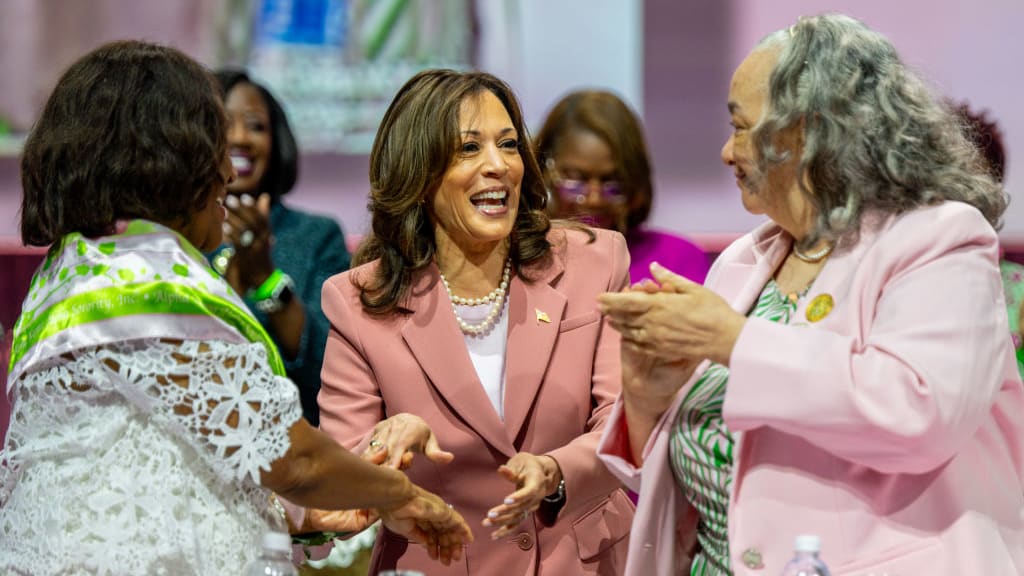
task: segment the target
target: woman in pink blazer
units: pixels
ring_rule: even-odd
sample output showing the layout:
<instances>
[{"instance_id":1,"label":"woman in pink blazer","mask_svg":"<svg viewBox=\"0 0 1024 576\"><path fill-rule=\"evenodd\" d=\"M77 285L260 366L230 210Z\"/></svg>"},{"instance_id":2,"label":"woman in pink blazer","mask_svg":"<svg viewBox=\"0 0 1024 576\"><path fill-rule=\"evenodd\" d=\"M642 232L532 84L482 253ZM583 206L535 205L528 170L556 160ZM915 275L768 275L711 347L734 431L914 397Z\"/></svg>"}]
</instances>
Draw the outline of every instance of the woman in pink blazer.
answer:
<instances>
[{"instance_id":1,"label":"woman in pink blazer","mask_svg":"<svg viewBox=\"0 0 1024 576\"><path fill-rule=\"evenodd\" d=\"M357 268L328 280L323 289L323 307L331 324L320 395L321 428L338 441L378 463L404 469L414 481L436 492L479 528L461 563L442 569L402 537L384 528L377 543L371 569L412 568L436 575L547 574L621 574L633 509L618 482L596 457L596 444L621 383L618 334L606 327L596 307L597 295L627 286L629 260L623 236L609 231L551 227L544 210L545 193L516 99L505 83L487 74L432 70L416 75L398 93L384 117L371 154L372 235L356 255Z\"/></svg>"},{"instance_id":2,"label":"woman in pink blazer","mask_svg":"<svg viewBox=\"0 0 1024 576\"><path fill-rule=\"evenodd\" d=\"M833 576L902 575L952 576L1024 573L1024 391L1016 370L1002 299L995 229L1006 203L1002 190L987 174L953 116L905 69L888 40L849 17L832 15L808 18L767 38L737 68L728 96L734 131L722 150L723 161L734 171L745 208L772 220L727 248L712 268L705 288L653 266L655 281L601 297L602 307L623 337L623 388L598 449L608 466L640 494L627 567L627 574L777 575L791 556L795 535L817 533Z\"/></svg>"}]
</instances>

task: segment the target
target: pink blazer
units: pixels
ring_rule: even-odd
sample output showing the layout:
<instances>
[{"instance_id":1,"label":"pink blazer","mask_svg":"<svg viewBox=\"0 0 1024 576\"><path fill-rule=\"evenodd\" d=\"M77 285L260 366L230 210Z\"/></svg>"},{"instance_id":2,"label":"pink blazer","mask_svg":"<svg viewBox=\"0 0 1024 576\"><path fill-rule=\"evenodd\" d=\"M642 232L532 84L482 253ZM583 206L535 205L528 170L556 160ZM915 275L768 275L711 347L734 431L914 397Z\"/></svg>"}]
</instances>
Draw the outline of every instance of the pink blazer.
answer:
<instances>
[{"instance_id":1,"label":"pink blazer","mask_svg":"<svg viewBox=\"0 0 1024 576\"><path fill-rule=\"evenodd\" d=\"M819 534L832 576L969 576L1024 574L1024 390L1016 370L999 277L997 236L977 210L962 203L951 202L888 219L870 218L853 250L831 256L788 327L757 318L747 321L733 352L723 415L736 440L729 522L731 565L737 576L777 575L791 556L794 537L801 533ZM668 433L690 380L649 438L640 471L623 459L621 401L615 408L598 451L610 468L640 494L627 571L629 575L687 574L696 515L678 489L668 463ZM769 223L730 246L712 268L707 284L745 314L790 248L791 238ZM822 293L833 296L835 309L817 324L808 321L805 306Z\"/></svg>"},{"instance_id":2,"label":"pink blazer","mask_svg":"<svg viewBox=\"0 0 1024 576\"><path fill-rule=\"evenodd\" d=\"M393 567L417 569L433 576L447 575L538 574L543 563L543 574L621 574L625 564L626 540L634 509L618 482L596 457L596 444L621 385L618 334L606 326L596 308L596 295L627 285L629 257L621 234L598 230L592 244L581 231L555 231L549 237L555 246L549 264L525 270L532 284L515 277L510 283L504 421L496 413L479 380L435 266L415 276L409 298L398 314L381 318L364 312L351 277L371 272L374 262L331 278L323 287L323 308L331 324L319 398L322 429L347 447L361 452L375 423L402 411L419 415L432 427L442 448L455 454L453 463L438 466L419 456L408 473L411 481L441 496L463 514L476 536L462 563L447 568L429 559L423 549L385 530L377 542L371 572ZM488 509L499 504L515 487L498 475L497 468L519 451L552 455L560 465L566 484L567 502L553 527L544 527L535 516L527 519L516 534L495 542L481 523Z\"/></svg>"}]
</instances>

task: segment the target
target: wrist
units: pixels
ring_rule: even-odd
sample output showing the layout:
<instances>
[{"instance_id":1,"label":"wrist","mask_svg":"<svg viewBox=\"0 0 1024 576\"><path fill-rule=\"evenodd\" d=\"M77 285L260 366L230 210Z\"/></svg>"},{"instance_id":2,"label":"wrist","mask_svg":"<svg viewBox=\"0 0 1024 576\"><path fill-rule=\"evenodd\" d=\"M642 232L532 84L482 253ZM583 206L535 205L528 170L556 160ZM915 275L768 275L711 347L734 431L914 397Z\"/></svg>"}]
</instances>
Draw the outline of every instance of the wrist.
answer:
<instances>
[{"instance_id":1,"label":"wrist","mask_svg":"<svg viewBox=\"0 0 1024 576\"><path fill-rule=\"evenodd\" d=\"M543 466L545 474L547 494L554 495L559 492L564 493L564 481L560 466L555 458L549 455L542 455Z\"/></svg>"},{"instance_id":2,"label":"wrist","mask_svg":"<svg viewBox=\"0 0 1024 576\"><path fill-rule=\"evenodd\" d=\"M246 273L245 276L250 291L255 291L269 279L274 273L277 270L272 265L267 268L260 267L260 269L256 271Z\"/></svg>"},{"instance_id":3,"label":"wrist","mask_svg":"<svg viewBox=\"0 0 1024 576\"><path fill-rule=\"evenodd\" d=\"M294 297L294 283L291 278L280 269L276 269L257 287L249 291L248 295L254 302L256 308L262 312L270 314L280 311L291 302Z\"/></svg>"},{"instance_id":4,"label":"wrist","mask_svg":"<svg viewBox=\"0 0 1024 576\"><path fill-rule=\"evenodd\" d=\"M421 489L414 484L404 473L394 470L392 471L400 477L400 484L397 499L392 509L400 508L412 502L419 494Z\"/></svg>"},{"instance_id":5,"label":"wrist","mask_svg":"<svg viewBox=\"0 0 1024 576\"><path fill-rule=\"evenodd\" d=\"M638 416L648 420L657 421L661 416L671 405L675 398L675 393L662 395L653 395L649 393L633 393L624 388L622 395L624 408L630 416Z\"/></svg>"},{"instance_id":6,"label":"wrist","mask_svg":"<svg viewBox=\"0 0 1024 576\"><path fill-rule=\"evenodd\" d=\"M717 349L711 354L709 354L709 359L722 365L728 367L730 362L731 356L737 342L744 326L747 320L745 316L736 314L734 320L728 323Z\"/></svg>"}]
</instances>

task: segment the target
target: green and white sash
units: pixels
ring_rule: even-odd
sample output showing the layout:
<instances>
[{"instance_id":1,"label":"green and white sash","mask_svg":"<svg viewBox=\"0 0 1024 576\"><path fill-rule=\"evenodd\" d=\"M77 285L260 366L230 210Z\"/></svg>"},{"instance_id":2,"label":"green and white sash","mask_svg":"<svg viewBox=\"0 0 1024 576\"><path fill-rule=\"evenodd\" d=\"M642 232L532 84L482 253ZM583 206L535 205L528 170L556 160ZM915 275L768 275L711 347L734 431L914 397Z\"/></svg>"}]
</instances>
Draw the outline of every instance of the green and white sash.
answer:
<instances>
[{"instance_id":1,"label":"green and white sash","mask_svg":"<svg viewBox=\"0 0 1024 576\"><path fill-rule=\"evenodd\" d=\"M14 327L7 388L8 394L20 376L34 366L73 351L123 341L148 338L187 340L222 340L235 343L257 342L265 345L270 366L275 374L283 376L285 372L279 352L267 333L224 279L211 268L202 254L177 232L158 224L141 220L118 223L118 234L92 239L75 232L67 236L49 254L33 278L19 318Z\"/></svg>"}]
</instances>

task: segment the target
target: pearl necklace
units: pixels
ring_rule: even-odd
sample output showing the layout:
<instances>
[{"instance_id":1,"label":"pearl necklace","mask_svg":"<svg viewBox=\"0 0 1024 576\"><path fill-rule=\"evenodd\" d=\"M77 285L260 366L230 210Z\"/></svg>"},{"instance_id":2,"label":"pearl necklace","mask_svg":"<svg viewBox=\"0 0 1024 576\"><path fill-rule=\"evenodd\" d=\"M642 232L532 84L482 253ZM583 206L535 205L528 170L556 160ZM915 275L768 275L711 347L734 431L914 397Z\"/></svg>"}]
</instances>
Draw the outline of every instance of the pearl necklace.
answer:
<instances>
[{"instance_id":1,"label":"pearl necklace","mask_svg":"<svg viewBox=\"0 0 1024 576\"><path fill-rule=\"evenodd\" d=\"M792 247L793 254L799 259L808 263L816 263L820 261L830 254L833 248L833 245L829 244L820 250L809 254L802 252L795 243Z\"/></svg>"},{"instance_id":2,"label":"pearl necklace","mask_svg":"<svg viewBox=\"0 0 1024 576\"><path fill-rule=\"evenodd\" d=\"M454 295L443 273L439 275L451 300L453 313L463 333L471 335L479 335L488 331L499 317L504 306L505 297L508 287L511 271L511 261L507 260L504 267L501 283L498 287L486 296L479 298L465 298ZM486 318L480 324L470 324L461 317L456 307L457 305L470 306L486 304L490 302L490 310Z\"/></svg>"}]
</instances>

